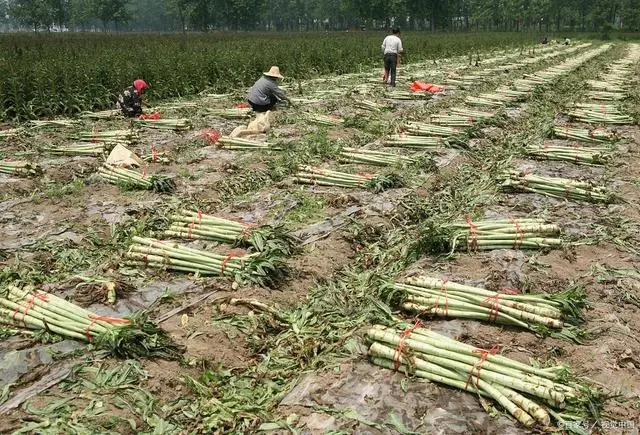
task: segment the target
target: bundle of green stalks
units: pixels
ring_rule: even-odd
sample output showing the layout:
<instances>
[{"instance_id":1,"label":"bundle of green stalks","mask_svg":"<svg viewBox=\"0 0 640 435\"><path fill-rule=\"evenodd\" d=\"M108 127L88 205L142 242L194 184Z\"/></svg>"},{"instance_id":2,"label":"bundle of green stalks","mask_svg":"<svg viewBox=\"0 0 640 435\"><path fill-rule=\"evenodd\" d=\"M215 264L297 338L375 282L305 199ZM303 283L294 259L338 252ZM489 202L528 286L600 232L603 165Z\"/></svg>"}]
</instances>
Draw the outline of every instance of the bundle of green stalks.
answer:
<instances>
[{"instance_id":1,"label":"bundle of green stalks","mask_svg":"<svg viewBox=\"0 0 640 435\"><path fill-rule=\"evenodd\" d=\"M618 138L615 132L610 131L600 128L596 128L588 129L565 126L554 125L553 130L553 135L558 138L574 140L584 142L599 143L614 142L618 140Z\"/></svg>"},{"instance_id":2,"label":"bundle of green stalks","mask_svg":"<svg viewBox=\"0 0 640 435\"><path fill-rule=\"evenodd\" d=\"M114 130L110 131L101 131L83 132L74 136L73 139L83 142L102 143L113 145L118 144L129 145L137 141L139 138L138 134L132 130Z\"/></svg>"},{"instance_id":3,"label":"bundle of green stalks","mask_svg":"<svg viewBox=\"0 0 640 435\"><path fill-rule=\"evenodd\" d=\"M384 141L384 145L390 147L398 147L419 149L438 150L442 150L444 147L444 143L442 137L435 137L418 135L396 134L397 135L392 135Z\"/></svg>"},{"instance_id":4,"label":"bundle of green stalks","mask_svg":"<svg viewBox=\"0 0 640 435\"><path fill-rule=\"evenodd\" d=\"M217 143L219 147L223 149L234 150L254 150L258 149L271 150L276 150L280 149L268 142L261 142L254 140L243 138L236 138L225 136L219 138Z\"/></svg>"},{"instance_id":5,"label":"bundle of green stalks","mask_svg":"<svg viewBox=\"0 0 640 435\"><path fill-rule=\"evenodd\" d=\"M561 178L542 176L519 171L510 170L503 172L503 180L501 184L501 188L509 191L535 193L559 199L568 199L576 201L581 201L597 203L612 203L618 200L616 195L603 186L597 186L590 182Z\"/></svg>"},{"instance_id":6,"label":"bundle of green stalks","mask_svg":"<svg viewBox=\"0 0 640 435\"><path fill-rule=\"evenodd\" d=\"M310 122L318 125L331 127L334 126L339 126L344 124L344 120L340 118L334 116L330 116L318 114L309 114L306 119Z\"/></svg>"},{"instance_id":7,"label":"bundle of green stalks","mask_svg":"<svg viewBox=\"0 0 640 435\"><path fill-rule=\"evenodd\" d=\"M414 135L427 136L434 136L445 137L456 136L462 133L460 129L446 126L415 122L408 122L406 125L406 131L410 134Z\"/></svg>"},{"instance_id":8,"label":"bundle of green stalks","mask_svg":"<svg viewBox=\"0 0 640 435\"><path fill-rule=\"evenodd\" d=\"M153 175L149 176L130 169L120 168L107 164L98 169L99 176L106 181L112 184L121 185L129 188L147 190L153 190L162 193L168 193L173 191L176 187L175 182L172 178L160 175Z\"/></svg>"},{"instance_id":9,"label":"bundle of green stalks","mask_svg":"<svg viewBox=\"0 0 640 435\"><path fill-rule=\"evenodd\" d=\"M478 97L469 96L465 98L465 103L473 106L488 107L496 107L496 108L504 106L504 99L502 95L485 94Z\"/></svg>"},{"instance_id":10,"label":"bundle of green stalks","mask_svg":"<svg viewBox=\"0 0 640 435\"><path fill-rule=\"evenodd\" d=\"M40 128L53 127L51 128L59 127L63 127L65 128L70 127L74 127L80 124L80 121L74 120L66 120L62 119L60 120L33 120L29 122L29 125L34 128Z\"/></svg>"},{"instance_id":11,"label":"bundle of green stalks","mask_svg":"<svg viewBox=\"0 0 640 435\"><path fill-rule=\"evenodd\" d=\"M383 175L381 174L352 174L315 167L303 166L298 173L294 174L294 179L297 183L348 188L372 188L376 193L389 188L400 187L404 185L403 180L398 176L394 174Z\"/></svg>"},{"instance_id":12,"label":"bundle of green stalks","mask_svg":"<svg viewBox=\"0 0 640 435\"><path fill-rule=\"evenodd\" d=\"M565 161L571 162L576 164L589 165L602 165L606 162L611 159L611 150L606 147L597 146L581 147L558 146L545 144L546 145L528 145L525 149L528 156L534 157L539 159Z\"/></svg>"},{"instance_id":13,"label":"bundle of green stalks","mask_svg":"<svg viewBox=\"0 0 640 435\"><path fill-rule=\"evenodd\" d=\"M387 152L345 147L341 150L340 159L345 162L367 164L379 166L394 166L404 164L410 164L415 161L411 156L399 155Z\"/></svg>"},{"instance_id":14,"label":"bundle of green stalks","mask_svg":"<svg viewBox=\"0 0 640 435\"><path fill-rule=\"evenodd\" d=\"M252 113L252 108L237 107L237 108L226 109L212 108L208 108L206 112L210 115L212 115L227 119L242 119L251 117Z\"/></svg>"},{"instance_id":15,"label":"bundle of green stalks","mask_svg":"<svg viewBox=\"0 0 640 435\"><path fill-rule=\"evenodd\" d=\"M587 94L587 98L594 100L603 101L617 101L624 100L628 96L621 92L597 91L589 91Z\"/></svg>"},{"instance_id":16,"label":"bundle of green stalks","mask_svg":"<svg viewBox=\"0 0 640 435\"><path fill-rule=\"evenodd\" d=\"M147 358L156 357L168 359L181 359L182 349L170 340L166 333L148 320L145 313L125 319L100 316L54 295L30 288L20 289L11 285L0 289L0 323L12 326L51 332L64 337L92 343L98 349L105 351L110 355L121 358Z\"/></svg>"},{"instance_id":17,"label":"bundle of green stalks","mask_svg":"<svg viewBox=\"0 0 640 435\"><path fill-rule=\"evenodd\" d=\"M522 328L538 334L580 342L589 336L587 331L578 327L583 321L582 312L586 305L584 288L572 287L562 293L554 294L518 294L516 289L506 289L501 293L426 276L406 278L403 283L394 283L390 289L401 296L401 305L404 310L424 316L438 316L450 318L472 319L485 321Z\"/></svg>"},{"instance_id":18,"label":"bundle of green stalks","mask_svg":"<svg viewBox=\"0 0 640 435\"><path fill-rule=\"evenodd\" d=\"M199 107L198 103L189 101L185 101L187 102L174 102L164 105L161 106L157 109L164 110L177 110L192 109L196 109ZM149 110L150 112L154 110Z\"/></svg>"},{"instance_id":19,"label":"bundle of green stalks","mask_svg":"<svg viewBox=\"0 0 640 435\"><path fill-rule=\"evenodd\" d=\"M498 88L493 95L499 98L503 101L508 101L510 102L522 100L528 97L529 92L521 91L513 89L503 88Z\"/></svg>"},{"instance_id":20,"label":"bundle of green stalks","mask_svg":"<svg viewBox=\"0 0 640 435\"><path fill-rule=\"evenodd\" d=\"M423 235L423 245L432 252L448 252L452 254L456 251L465 251L469 252L486 250L507 249L539 249L558 248L562 247L562 240L558 237L561 231L557 225L547 224L541 219L514 219L473 221L469 217L464 221L459 221L437 227L428 227Z\"/></svg>"},{"instance_id":21,"label":"bundle of green stalks","mask_svg":"<svg viewBox=\"0 0 640 435\"><path fill-rule=\"evenodd\" d=\"M277 252L266 251L240 256L232 254L222 255L196 249L173 243L134 236L132 245L126 255L128 260L125 264L129 266L141 266L211 276L230 276L240 283L248 282L267 287L276 287L289 273L289 269Z\"/></svg>"},{"instance_id":22,"label":"bundle of green stalks","mask_svg":"<svg viewBox=\"0 0 640 435\"><path fill-rule=\"evenodd\" d=\"M402 90L398 88L390 88L387 93L387 98L394 100L411 100L423 98L430 98L431 94L427 92L413 92Z\"/></svg>"},{"instance_id":23,"label":"bundle of green stalks","mask_svg":"<svg viewBox=\"0 0 640 435\"><path fill-rule=\"evenodd\" d=\"M22 133L24 130L19 128L16 128L12 129L0 130L0 139L6 139L4 138L14 137Z\"/></svg>"},{"instance_id":24,"label":"bundle of green stalks","mask_svg":"<svg viewBox=\"0 0 640 435\"><path fill-rule=\"evenodd\" d=\"M255 228L245 224L193 211L183 210L180 214L172 216L172 222L170 228L165 231L165 236L214 241L242 247L250 247L257 252L269 251L285 256L289 256L296 252L296 239L279 228L266 225Z\"/></svg>"},{"instance_id":25,"label":"bundle of green stalks","mask_svg":"<svg viewBox=\"0 0 640 435\"><path fill-rule=\"evenodd\" d=\"M624 92L624 90L621 86L611 83L605 81L591 80L587 80L587 84L591 87L591 89L595 91L618 92Z\"/></svg>"},{"instance_id":26,"label":"bundle of green stalks","mask_svg":"<svg viewBox=\"0 0 640 435\"><path fill-rule=\"evenodd\" d=\"M595 124L609 124L618 125L633 124L633 118L618 112L612 113L604 113L599 111L579 109L574 109L567 113L571 118L579 122Z\"/></svg>"},{"instance_id":27,"label":"bundle of green stalks","mask_svg":"<svg viewBox=\"0 0 640 435\"><path fill-rule=\"evenodd\" d=\"M488 112L480 111L468 108L451 108L450 110L451 114L461 116L467 117L472 119L475 121L480 121L489 119L495 116L497 112Z\"/></svg>"},{"instance_id":28,"label":"bundle of green stalks","mask_svg":"<svg viewBox=\"0 0 640 435\"><path fill-rule=\"evenodd\" d=\"M25 161L0 161L0 173L12 175L27 176L34 176L42 174L43 172L42 168L36 163L29 162Z\"/></svg>"},{"instance_id":29,"label":"bundle of green stalks","mask_svg":"<svg viewBox=\"0 0 640 435\"><path fill-rule=\"evenodd\" d=\"M359 108L363 110L370 111L375 113L379 112L385 108L385 105L380 104L369 100L356 100L354 103L355 107Z\"/></svg>"},{"instance_id":30,"label":"bundle of green stalks","mask_svg":"<svg viewBox=\"0 0 640 435\"><path fill-rule=\"evenodd\" d=\"M552 418L562 427L569 427L571 421L597 420L602 403L601 393L580 381L572 380L567 366L541 368L513 360L498 354L499 346L495 346L488 350L479 349L415 325L401 330L376 325L366 333L370 343L369 354L372 363L385 368L396 370L477 395L496 402L525 427L540 426L544 431L551 430Z\"/></svg>"},{"instance_id":31,"label":"bundle of green stalks","mask_svg":"<svg viewBox=\"0 0 640 435\"><path fill-rule=\"evenodd\" d=\"M444 126L455 127L467 127L473 125L476 121L476 119L467 116L455 115L431 115L430 118L430 122L436 124Z\"/></svg>"},{"instance_id":32,"label":"bundle of green stalks","mask_svg":"<svg viewBox=\"0 0 640 435\"><path fill-rule=\"evenodd\" d=\"M105 154L107 150L103 143L80 143L63 146L51 147L44 148L44 151L55 155L86 156L100 156Z\"/></svg>"},{"instance_id":33,"label":"bundle of green stalks","mask_svg":"<svg viewBox=\"0 0 640 435\"><path fill-rule=\"evenodd\" d=\"M183 131L192 128L192 124L190 120L183 118L178 119L136 119L134 122L136 126L147 128L160 130L164 130Z\"/></svg>"},{"instance_id":34,"label":"bundle of green stalks","mask_svg":"<svg viewBox=\"0 0 640 435\"><path fill-rule=\"evenodd\" d=\"M80 114L80 118L99 120L109 119L117 116L121 114L121 112L118 108L113 110L107 110L95 112L84 112Z\"/></svg>"},{"instance_id":35,"label":"bundle of green stalks","mask_svg":"<svg viewBox=\"0 0 640 435\"><path fill-rule=\"evenodd\" d=\"M613 104L595 103L575 103L574 108L597 112L607 114L611 114L622 115L622 114L617 106Z\"/></svg>"}]
</instances>

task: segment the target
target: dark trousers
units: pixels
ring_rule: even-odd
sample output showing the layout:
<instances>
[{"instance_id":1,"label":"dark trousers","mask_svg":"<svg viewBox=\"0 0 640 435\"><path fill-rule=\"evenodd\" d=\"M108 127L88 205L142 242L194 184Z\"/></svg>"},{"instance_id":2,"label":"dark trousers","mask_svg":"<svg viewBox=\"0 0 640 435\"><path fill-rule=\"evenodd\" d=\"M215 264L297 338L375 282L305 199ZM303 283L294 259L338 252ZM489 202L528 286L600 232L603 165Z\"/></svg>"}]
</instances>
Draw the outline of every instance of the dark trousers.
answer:
<instances>
[{"instance_id":1,"label":"dark trousers","mask_svg":"<svg viewBox=\"0 0 640 435\"><path fill-rule=\"evenodd\" d=\"M273 109L277 102L277 99L274 97L270 97L270 101L269 104L264 105L256 104L248 100L249 105L252 107L253 111L261 113L263 113Z\"/></svg>"},{"instance_id":2,"label":"dark trousers","mask_svg":"<svg viewBox=\"0 0 640 435\"><path fill-rule=\"evenodd\" d=\"M390 85L395 87L396 81L397 56L398 54L384 54L384 65L385 71L389 73L391 82Z\"/></svg>"}]
</instances>

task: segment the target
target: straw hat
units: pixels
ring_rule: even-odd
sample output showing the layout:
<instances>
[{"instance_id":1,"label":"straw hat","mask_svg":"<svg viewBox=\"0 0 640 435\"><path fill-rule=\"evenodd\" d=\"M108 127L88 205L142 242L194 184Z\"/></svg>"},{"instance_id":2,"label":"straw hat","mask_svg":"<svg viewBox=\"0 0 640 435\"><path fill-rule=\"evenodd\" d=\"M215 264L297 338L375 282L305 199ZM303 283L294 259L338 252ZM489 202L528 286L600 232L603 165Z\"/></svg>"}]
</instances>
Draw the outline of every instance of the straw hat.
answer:
<instances>
[{"instance_id":1,"label":"straw hat","mask_svg":"<svg viewBox=\"0 0 640 435\"><path fill-rule=\"evenodd\" d=\"M266 76L282 79L284 78L281 74L278 66L272 66L270 70L267 72L262 73Z\"/></svg>"}]
</instances>

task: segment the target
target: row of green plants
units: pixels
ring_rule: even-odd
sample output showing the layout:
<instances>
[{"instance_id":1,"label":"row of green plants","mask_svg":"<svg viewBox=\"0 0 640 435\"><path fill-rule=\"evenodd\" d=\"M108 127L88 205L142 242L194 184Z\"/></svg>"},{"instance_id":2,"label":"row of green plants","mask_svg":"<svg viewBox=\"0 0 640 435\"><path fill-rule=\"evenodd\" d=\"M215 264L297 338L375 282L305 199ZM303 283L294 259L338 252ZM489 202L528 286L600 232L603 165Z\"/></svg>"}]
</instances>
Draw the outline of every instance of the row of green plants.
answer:
<instances>
[{"instance_id":1,"label":"row of green plants","mask_svg":"<svg viewBox=\"0 0 640 435\"><path fill-rule=\"evenodd\" d=\"M115 95L137 78L143 77L151 85L146 96L151 100L187 96L207 89L213 92L225 92L244 89L273 64L279 65L286 77L302 79L321 75L351 73L380 64L380 44L385 34L372 32L354 33L221 33L180 35L172 34L128 34L0 35L0 119L5 121L31 119L61 115L70 116L85 110L100 110L114 107ZM462 55L476 56L483 51L528 45L535 39L532 35L497 33L436 35L416 32L403 34L407 62Z\"/></svg>"}]
</instances>

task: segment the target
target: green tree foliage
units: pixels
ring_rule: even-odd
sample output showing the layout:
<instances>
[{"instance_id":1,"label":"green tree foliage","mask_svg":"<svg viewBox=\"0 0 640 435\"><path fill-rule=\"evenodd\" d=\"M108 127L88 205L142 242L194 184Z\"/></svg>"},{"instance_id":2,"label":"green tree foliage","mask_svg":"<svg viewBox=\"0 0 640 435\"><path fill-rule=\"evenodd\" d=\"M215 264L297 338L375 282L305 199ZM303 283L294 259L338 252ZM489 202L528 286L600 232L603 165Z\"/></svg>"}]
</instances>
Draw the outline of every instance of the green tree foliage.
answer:
<instances>
[{"instance_id":1,"label":"green tree foliage","mask_svg":"<svg viewBox=\"0 0 640 435\"><path fill-rule=\"evenodd\" d=\"M0 20L8 21L2 14L3 3L14 22L36 29L68 25L82 29L91 24L100 24L106 29L186 31L237 30L343 30L360 28L383 29L396 25L406 29L451 30L492 30L511 31L534 30L546 32L581 31L640 30L640 0L0 0Z\"/></svg>"}]
</instances>

